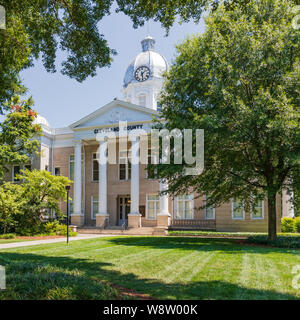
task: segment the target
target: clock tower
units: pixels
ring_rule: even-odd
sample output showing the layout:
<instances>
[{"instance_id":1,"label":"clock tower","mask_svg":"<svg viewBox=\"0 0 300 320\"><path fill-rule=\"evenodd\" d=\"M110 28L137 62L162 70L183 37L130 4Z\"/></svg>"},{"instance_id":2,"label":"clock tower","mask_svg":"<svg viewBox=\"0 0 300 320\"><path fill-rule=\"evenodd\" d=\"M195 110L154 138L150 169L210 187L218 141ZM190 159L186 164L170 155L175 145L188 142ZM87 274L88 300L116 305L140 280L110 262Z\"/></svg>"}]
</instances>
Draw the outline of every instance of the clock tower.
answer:
<instances>
[{"instance_id":1,"label":"clock tower","mask_svg":"<svg viewBox=\"0 0 300 320\"><path fill-rule=\"evenodd\" d=\"M159 94L163 84L163 79L162 74L164 71L168 71L169 66L167 60L161 55L154 50L155 41L152 37L148 36L141 41L142 47L142 52L137 55L127 68L124 79L123 90L124 100L144 107L156 110L159 108L158 103Z\"/></svg>"}]
</instances>

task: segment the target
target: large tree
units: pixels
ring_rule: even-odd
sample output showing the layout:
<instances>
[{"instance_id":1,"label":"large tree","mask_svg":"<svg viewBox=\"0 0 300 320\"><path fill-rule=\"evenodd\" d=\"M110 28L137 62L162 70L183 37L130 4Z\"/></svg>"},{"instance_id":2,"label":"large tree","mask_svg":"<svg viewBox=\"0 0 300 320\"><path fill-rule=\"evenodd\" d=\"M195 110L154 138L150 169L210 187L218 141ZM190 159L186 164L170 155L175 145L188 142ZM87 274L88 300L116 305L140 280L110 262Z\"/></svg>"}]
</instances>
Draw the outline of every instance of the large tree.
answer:
<instances>
[{"instance_id":1,"label":"large tree","mask_svg":"<svg viewBox=\"0 0 300 320\"><path fill-rule=\"evenodd\" d=\"M22 173L18 178L23 181L20 195L23 200L22 210L23 214L17 216L17 232L22 234L29 233L40 233L42 223L45 218L44 216L49 214L51 209L53 210L57 219L60 219L64 216L60 209L60 200L66 201L67 197L66 186L69 186L71 182L67 177L61 176L55 176L45 170L38 170L34 169L33 171L25 170Z\"/></svg>"},{"instance_id":2,"label":"large tree","mask_svg":"<svg viewBox=\"0 0 300 320\"><path fill-rule=\"evenodd\" d=\"M62 62L62 73L81 82L89 76L95 76L98 68L109 66L116 51L109 47L105 37L101 32L101 20L112 11L122 12L130 17L135 28L143 25L149 19L161 22L162 26L168 31L177 18L184 22L191 20L199 21L204 10L211 8L215 9L221 1L217 0L175 0L169 1L159 0L39 0L0 0L0 6L4 6L6 13L6 29L0 29L0 113L2 104L13 95L24 93L25 89L20 81L19 74L21 70L33 66L35 59L41 58L45 67L48 72L56 72L55 62L57 50L62 50L66 52L66 60ZM249 0L224 0L225 5L230 8L236 5L244 6ZM112 27L116 28L117 24Z\"/></svg>"},{"instance_id":3,"label":"large tree","mask_svg":"<svg viewBox=\"0 0 300 320\"><path fill-rule=\"evenodd\" d=\"M15 96L6 106L9 111L4 119L0 124L0 185L5 173L9 168L8 166L12 164L19 164L28 162L34 153L38 151L39 142L36 138L41 134L41 127L33 122L38 114L32 109L33 102L32 98L21 101L19 97Z\"/></svg>"},{"instance_id":4,"label":"large tree","mask_svg":"<svg viewBox=\"0 0 300 320\"><path fill-rule=\"evenodd\" d=\"M276 196L284 189L299 186L300 180L300 31L293 28L291 23L294 16L292 2L285 0L254 0L242 7L237 6L228 11L221 5L206 18L206 31L202 34L192 37L177 47L178 55L166 79L165 89L162 95L161 102L164 106L161 117L165 119L164 127L168 129L201 128L205 133L205 168L203 174L196 176L184 176L184 165L157 165L158 175L169 180L169 192L178 194L192 189L200 194L207 195L207 205L217 206L234 198L242 199L249 210L258 199L268 198L268 222L269 240L276 239L276 213Z\"/></svg>"}]
</instances>

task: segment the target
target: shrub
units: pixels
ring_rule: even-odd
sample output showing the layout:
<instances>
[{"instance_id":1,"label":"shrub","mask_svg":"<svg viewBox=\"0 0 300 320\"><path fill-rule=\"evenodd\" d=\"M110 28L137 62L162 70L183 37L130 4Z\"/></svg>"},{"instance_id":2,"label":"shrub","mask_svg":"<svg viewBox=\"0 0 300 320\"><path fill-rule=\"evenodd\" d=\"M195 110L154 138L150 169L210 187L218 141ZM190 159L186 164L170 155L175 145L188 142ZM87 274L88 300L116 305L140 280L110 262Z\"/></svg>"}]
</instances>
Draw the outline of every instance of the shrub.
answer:
<instances>
[{"instance_id":1,"label":"shrub","mask_svg":"<svg viewBox=\"0 0 300 320\"><path fill-rule=\"evenodd\" d=\"M60 210L59 205L60 200L66 200L66 191L65 187L70 184L71 181L65 177L61 176L53 176L50 172L43 170L32 170L34 171L25 170L17 177L22 181L20 195L23 200L22 211L22 215L18 215L16 220L16 233L24 235L36 235L44 232L44 227L48 228L47 233L53 233L56 226L50 224L46 227L44 220L48 210L54 210L58 218L62 218L63 214Z\"/></svg>"},{"instance_id":2,"label":"shrub","mask_svg":"<svg viewBox=\"0 0 300 320\"><path fill-rule=\"evenodd\" d=\"M48 235L55 235L57 234L57 230L59 223L57 220L53 220L55 221L45 223L43 226L43 233L47 234Z\"/></svg>"},{"instance_id":3,"label":"shrub","mask_svg":"<svg viewBox=\"0 0 300 320\"><path fill-rule=\"evenodd\" d=\"M296 232L300 233L300 217L296 217L295 222Z\"/></svg>"},{"instance_id":4,"label":"shrub","mask_svg":"<svg viewBox=\"0 0 300 320\"><path fill-rule=\"evenodd\" d=\"M286 217L281 219L281 231L284 233L294 233L296 229L295 219Z\"/></svg>"},{"instance_id":5,"label":"shrub","mask_svg":"<svg viewBox=\"0 0 300 320\"><path fill-rule=\"evenodd\" d=\"M55 221L45 223L43 229L45 234L50 235L57 235L66 236L67 234L67 226L62 224L60 224L58 220L53 220ZM76 232L72 232L70 226L69 228L69 235L72 236L76 236L77 234Z\"/></svg>"},{"instance_id":6,"label":"shrub","mask_svg":"<svg viewBox=\"0 0 300 320\"><path fill-rule=\"evenodd\" d=\"M56 233L58 235L66 236L67 234L67 226L65 225L60 224L57 226ZM76 236L77 234L76 232L72 232L70 226L69 228L69 235L72 236Z\"/></svg>"},{"instance_id":7,"label":"shrub","mask_svg":"<svg viewBox=\"0 0 300 320\"><path fill-rule=\"evenodd\" d=\"M12 239L16 237L16 235L12 233L7 233L9 234L4 234L0 235L0 239Z\"/></svg>"},{"instance_id":8,"label":"shrub","mask_svg":"<svg viewBox=\"0 0 300 320\"><path fill-rule=\"evenodd\" d=\"M268 239L267 235L258 235L254 236L249 236L247 242L256 244L269 245L273 247L288 248L300 248L300 236L295 235L291 236L278 236L276 240L274 241L268 241Z\"/></svg>"}]
</instances>

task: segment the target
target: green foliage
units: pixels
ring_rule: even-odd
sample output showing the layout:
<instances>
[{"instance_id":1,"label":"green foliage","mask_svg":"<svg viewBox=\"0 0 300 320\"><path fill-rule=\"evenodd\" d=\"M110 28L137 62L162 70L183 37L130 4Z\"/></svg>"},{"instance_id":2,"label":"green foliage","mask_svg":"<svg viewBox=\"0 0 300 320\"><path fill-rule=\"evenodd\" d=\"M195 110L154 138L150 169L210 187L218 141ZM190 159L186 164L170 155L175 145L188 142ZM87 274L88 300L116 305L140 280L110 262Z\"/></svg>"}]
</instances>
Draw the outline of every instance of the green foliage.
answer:
<instances>
[{"instance_id":1,"label":"green foliage","mask_svg":"<svg viewBox=\"0 0 300 320\"><path fill-rule=\"evenodd\" d=\"M0 292L0 299L17 300L23 299L38 300L83 300L116 299L118 295L118 291L112 288L104 282L87 278L83 271L72 268L70 270L47 263L25 262L1 261L1 263L5 265L7 277L7 289Z\"/></svg>"},{"instance_id":2,"label":"green foliage","mask_svg":"<svg viewBox=\"0 0 300 320\"><path fill-rule=\"evenodd\" d=\"M50 235L56 235L57 226L59 225L59 221L57 220L53 220L55 221L50 221L44 224L43 227L43 233Z\"/></svg>"},{"instance_id":3,"label":"green foliage","mask_svg":"<svg viewBox=\"0 0 300 320\"><path fill-rule=\"evenodd\" d=\"M89 76L95 76L98 68L110 66L113 57L117 52L109 47L105 37L101 32L101 21L113 11L121 12L129 16L133 22L134 27L142 26L149 19L161 22L162 26L168 31L178 17L181 22L186 22L190 20L199 21L204 10L216 9L221 1L217 0L174 0L170 1L160 0L77 0L41 0L37 1L27 0L0 0L0 4L6 9L6 30L0 30L0 58L1 63L0 74L0 106L14 95L24 93L26 90L22 84L19 74L22 70L33 66L35 59L41 58L45 68L48 72L56 72L55 62L57 49L66 51L66 60L62 62L62 73L81 82ZM236 6L245 6L249 0L224 0L224 5L229 10Z\"/></svg>"},{"instance_id":4,"label":"green foliage","mask_svg":"<svg viewBox=\"0 0 300 320\"><path fill-rule=\"evenodd\" d=\"M295 224L296 232L300 233L300 217L296 217L295 220Z\"/></svg>"},{"instance_id":5,"label":"green foliage","mask_svg":"<svg viewBox=\"0 0 300 320\"><path fill-rule=\"evenodd\" d=\"M115 51L108 47L107 42L97 28L97 24L104 16L108 15L113 0L98 1L76 0L50 0L35 1L27 0L1 0L0 4L6 9L6 30L0 30L0 55L1 59L0 78L0 105L7 99L16 94L23 93L25 89L21 84L19 74L21 70L33 66L34 60L41 57L45 68L48 72L56 72L55 65L56 52L58 48L68 53L66 60L62 64L62 73L74 78L79 81L83 81L87 76L95 76L97 68L109 66Z\"/></svg>"},{"instance_id":6,"label":"green foliage","mask_svg":"<svg viewBox=\"0 0 300 320\"><path fill-rule=\"evenodd\" d=\"M52 208L55 212L59 220L63 214L60 210L59 203L60 200L66 200L67 193L66 192L65 187L71 183L69 179L63 176L54 176L49 172L45 170L35 170L32 171L26 170L18 177L23 180L22 187L22 198L24 199L24 203L22 207L23 215L18 216L18 224L16 229L17 233L24 235L29 235L41 233L42 225L44 222L44 217Z\"/></svg>"},{"instance_id":7,"label":"green foliage","mask_svg":"<svg viewBox=\"0 0 300 320\"><path fill-rule=\"evenodd\" d=\"M300 215L300 188L299 186L295 188L294 189L294 199L293 203L294 207L294 213L296 217L299 217Z\"/></svg>"},{"instance_id":8,"label":"green foliage","mask_svg":"<svg viewBox=\"0 0 300 320\"><path fill-rule=\"evenodd\" d=\"M33 101L31 97L27 100L21 101L19 97L15 96L6 106L10 110L3 121L0 124L0 184L4 174L8 170L7 165L14 164L26 163L30 160L30 156L38 150L39 142L34 138L41 134L41 129L39 125L33 123L37 115L35 111L32 110Z\"/></svg>"},{"instance_id":9,"label":"green foliage","mask_svg":"<svg viewBox=\"0 0 300 320\"><path fill-rule=\"evenodd\" d=\"M166 78L165 88L160 101L164 107L161 116L165 120L163 126L167 129L205 129L205 168L203 174L196 176L185 176L185 165L156 166L159 176L168 180L170 193L185 193L192 189L204 195L209 195L207 205L219 206L235 197L253 205L258 197L268 197L268 217L270 222L269 237L276 238L276 195L284 188L290 189L292 180L295 187L300 184L300 99L300 32L292 27L291 23L294 17L292 1L278 0L252 0L242 7L237 6L230 10L221 5L206 18L206 31L202 34L190 38L177 47L178 55Z\"/></svg>"},{"instance_id":10,"label":"green foliage","mask_svg":"<svg viewBox=\"0 0 300 320\"><path fill-rule=\"evenodd\" d=\"M44 244L35 249L29 247L1 250L0 259L0 265L4 265L7 269L7 290L0 291L0 300L7 299L49 299L52 294L56 297L70 299L105 299L126 298L133 299L132 292L143 293L133 298L145 298L145 294L155 299L165 300L169 299L178 300L190 299L205 300L238 300L299 300L300 294L299 289L293 288L292 281L294 275L290 272L295 265L299 263L299 251L294 249L274 248L267 246L250 245L240 241L218 239L159 237L137 237L116 236L97 238L79 241L73 241L68 245L62 243ZM111 283L116 287L128 288L128 290L122 290L118 296L113 295L109 287ZM248 280L241 283L241 279Z\"/></svg>"},{"instance_id":11,"label":"green foliage","mask_svg":"<svg viewBox=\"0 0 300 320\"><path fill-rule=\"evenodd\" d=\"M296 228L295 218L290 218L286 217L281 219L281 231L284 233L291 233L295 232Z\"/></svg>"},{"instance_id":12,"label":"green foliage","mask_svg":"<svg viewBox=\"0 0 300 320\"><path fill-rule=\"evenodd\" d=\"M55 221L45 223L43 226L43 233L49 235L57 235L66 236L67 234L67 226L63 224L60 224L58 220L53 220ZM69 229L69 236L76 236L77 234L76 232L72 232L70 226Z\"/></svg>"},{"instance_id":13,"label":"green foliage","mask_svg":"<svg viewBox=\"0 0 300 320\"><path fill-rule=\"evenodd\" d=\"M255 235L257 236L249 236L247 242L256 244L265 245L269 245L273 247L288 248L300 248L300 237L290 236L278 236L277 239L273 241L269 241L267 236L259 235Z\"/></svg>"},{"instance_id":14,"label":"green foliage","mask_svg":"<svg viewBox=\"0 0 300 320\"><path fill-rule=\"evenodd\" d=\"M26 170L18 177L22 184L14 184L7 182L3 183L0 187L0 223L1 227L0 232L6 233L8 231L16 232L17 234L29 236L42 233L51 234L50 233L63 235L66 231L66 227L62 225L57 221L47 223L44 216L51 210L55 210L56 216L58 220L62 218L64 214L60 211L59 204L59 200L66 200L66 192L65 188L71 182L68 178L61 176L54 176L48 171L33 170L33 171Z\"/></svg>"},{"instance_id":15,"label":"green foliage","mask_svg":"<svg viewBox=\"0 0 300 320\"><path fill-rule=\"evenodd\" d=\"M12 233L7 233L5 234L0 234L0 239L12 239L16 238L16 235Z\"/></svg>"},{"instance_id":16,"label":"green foliage","mask_svg":"<svg viewBox=\"0 0 300 320\"><path fill-rule=\"evenodd\" d=\"M0 186L0 232L5 234L11 231L16 227L17 223L17 217L22 214L22 208L23 202L20 196L21 192L21 188L19 185L15 185L10 183L5 184Z\"/></svg>"}]
</instances>

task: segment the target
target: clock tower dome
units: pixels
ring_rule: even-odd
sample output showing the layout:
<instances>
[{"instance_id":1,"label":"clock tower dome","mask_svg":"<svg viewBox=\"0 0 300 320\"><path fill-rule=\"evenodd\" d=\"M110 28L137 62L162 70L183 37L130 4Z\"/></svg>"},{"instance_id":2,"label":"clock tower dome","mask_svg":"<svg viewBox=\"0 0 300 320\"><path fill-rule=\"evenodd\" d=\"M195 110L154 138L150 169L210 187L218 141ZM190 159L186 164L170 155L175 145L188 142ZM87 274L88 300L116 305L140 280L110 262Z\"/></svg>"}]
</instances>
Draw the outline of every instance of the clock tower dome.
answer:
<instances>
[{"instance_id":1,"label":"clock tower dome","mask_svg":"<svg viewBox=\"0 0 300 320\"><path fill-rule=\"evenodd\" d=\"M161 55L154 50L155 41L152 37L148 36L141 41L142 47L142 52L137 55L127 68L124 79L123 90L124 100L147 108L157 110L158 106L158 99L163 83L162 73L169 70L168 61Z\"/></svg>"}]
</instances>

